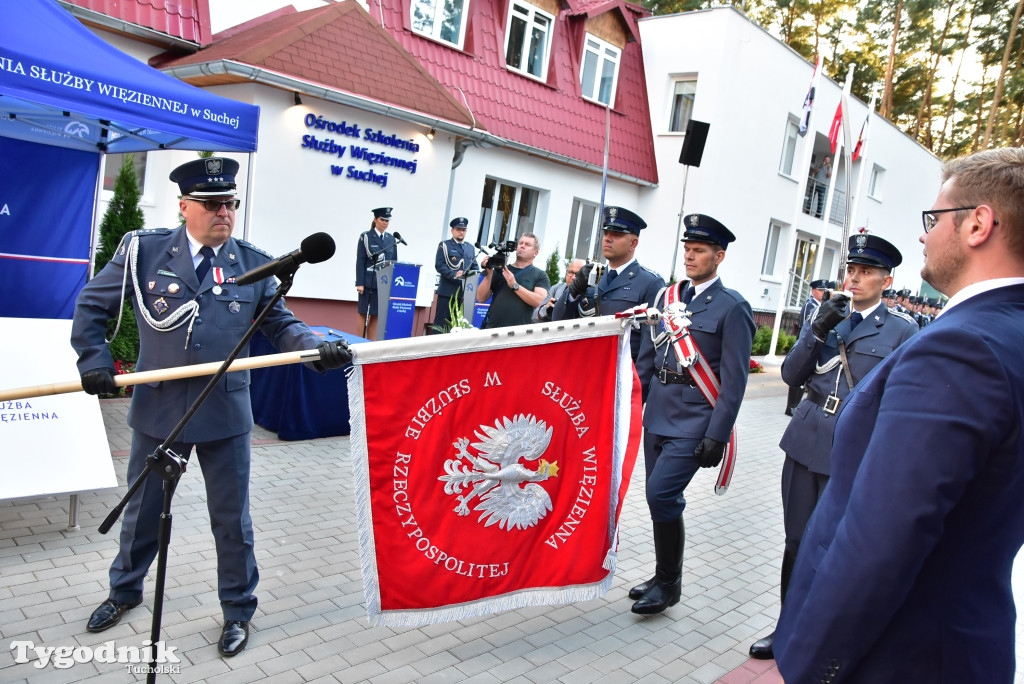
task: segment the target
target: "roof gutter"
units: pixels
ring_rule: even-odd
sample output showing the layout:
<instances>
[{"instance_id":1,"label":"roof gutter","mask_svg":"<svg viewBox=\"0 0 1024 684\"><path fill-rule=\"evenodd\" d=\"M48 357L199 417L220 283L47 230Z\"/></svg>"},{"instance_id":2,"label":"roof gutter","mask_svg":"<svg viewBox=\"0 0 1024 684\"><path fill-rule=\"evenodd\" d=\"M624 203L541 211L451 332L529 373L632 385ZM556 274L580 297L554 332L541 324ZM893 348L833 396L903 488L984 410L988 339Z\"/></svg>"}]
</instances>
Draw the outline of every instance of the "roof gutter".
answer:
<instances>
[{"instance_id":1,"label":"roof gutter","mask_svg":"<svg viewBox=\"0 0 1024 684\"><path fill-rule=\"evenodd\" d=\"M145 42L183 51L190 54L198 51L199 47L198 43L180 38L152 29L72 4L64 0L58 0L59 4L71 14L84 23L100 27L116 33L135 37Z\"/></svg>"},{"instance_id":2,"label":"roof gutter","mask_svg":"<svg viewBox=\"0 0 1024 684\"><path fill-rule=\"evenodd\" d=\"M345 92L269 70L229 60L212 61L164 68L162 71L182 80L228 75L313 97L349 107L443 131L467 140L474 146L484 148L499 147L551 160L571 167L601 174L604 167L496 136L473 126L468 126ZM628 183L649 187L657 187L657 183L652 182L608 169L608 176Z\"/></svg>"}]
</instances>

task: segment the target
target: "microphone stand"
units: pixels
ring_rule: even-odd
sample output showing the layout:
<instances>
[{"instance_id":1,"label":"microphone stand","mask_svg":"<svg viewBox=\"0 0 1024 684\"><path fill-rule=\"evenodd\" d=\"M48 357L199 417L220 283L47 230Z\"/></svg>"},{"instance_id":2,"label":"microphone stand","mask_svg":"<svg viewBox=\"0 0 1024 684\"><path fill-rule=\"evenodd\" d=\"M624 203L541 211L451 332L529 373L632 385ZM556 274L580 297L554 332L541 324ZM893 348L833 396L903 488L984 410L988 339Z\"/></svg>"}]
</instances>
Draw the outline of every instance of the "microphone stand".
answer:
<instances>
[{"instance_id":1,"label":"microphone stand","mask_svg":"<svg viewBox=\"0 0 1024 684\"><path fill-rule=\"evenodd\" d=\"M160 640L161 625L168 551L172 526L171 503L180 476L185 471L188 459L173 452L170 447L189 421L212 392L231 364L246 346L279 300L289 291L299 264L292 264L276 277L282 282L271 300L250 326L241 339L208 382L204 389L155 452L147 457L146 466L118 504L113 508L98 529L104 535L110 530L134 494L145 482L148 475L154 472L163 479L164 501L158 529L158 549L154 596L154 604L150 640L152 646L147 681L151 684L155 683L157 667L156 656L158 649L156 645Z\"/></svg>"}]
</instances>

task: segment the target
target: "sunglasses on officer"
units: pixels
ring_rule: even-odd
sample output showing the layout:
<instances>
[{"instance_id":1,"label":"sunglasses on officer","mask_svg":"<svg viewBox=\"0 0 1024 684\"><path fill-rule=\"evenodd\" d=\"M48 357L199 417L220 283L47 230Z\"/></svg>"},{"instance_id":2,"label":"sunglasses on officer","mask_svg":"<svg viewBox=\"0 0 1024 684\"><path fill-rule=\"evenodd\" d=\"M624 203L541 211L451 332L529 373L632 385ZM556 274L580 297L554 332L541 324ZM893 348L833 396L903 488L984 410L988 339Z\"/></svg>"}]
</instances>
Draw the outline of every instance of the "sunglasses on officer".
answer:
<instances>
[{"instance_id":1,"label":"sunglasses on officer","mask_svg":"<svg viewBox=\"0 0 1024 684\"><path fill-rule=\"evenodd\" d=\"M183 197L187 201L201 203L206 210L212 212L218 212L222 206L229 211L237 210L240 205L240 199L219 200L215 199L206 199L187 197Z\"/></svg>"}]
</instances>

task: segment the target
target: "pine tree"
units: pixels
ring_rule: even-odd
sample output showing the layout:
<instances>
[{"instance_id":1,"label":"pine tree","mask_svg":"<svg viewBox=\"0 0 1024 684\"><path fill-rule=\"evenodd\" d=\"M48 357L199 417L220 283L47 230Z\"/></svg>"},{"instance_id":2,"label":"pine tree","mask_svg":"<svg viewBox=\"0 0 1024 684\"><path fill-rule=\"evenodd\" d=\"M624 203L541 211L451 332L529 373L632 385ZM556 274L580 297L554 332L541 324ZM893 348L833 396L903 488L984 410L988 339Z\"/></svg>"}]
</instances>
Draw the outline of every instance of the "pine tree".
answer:
<instances>
[{"instance_id":1,"label":"pine tree","mask_svg":"<svg viewBox=\"0 0 1024 684\"><path fill-rule=\"evenodd\" d=\"M553 286L561 280L560 268L558 252L558 245L556 245L555 249L548 258L546 266L546 271L550 284Z\"/></svg>"},{"instance_id":2,"label":"pine tree","mask_svg":"<svg viewBox=\"0 0 1024 684\"><path fill-rule=\"evenodd\" d=\"M100 226L99 247L96 254L94 274L99 272L112 258L126 233L143 228L144 217L139 205L141 195L132 155L126 155L116 179L113 196L110 201ZM122 367L127 364L133 369L139 354L139 336L131 301L126 300L117 337L110 342L110 350L116 364ZM108 326L108 339L114 332L116 321L109 321Z\"/></svg>"}]
</instances>

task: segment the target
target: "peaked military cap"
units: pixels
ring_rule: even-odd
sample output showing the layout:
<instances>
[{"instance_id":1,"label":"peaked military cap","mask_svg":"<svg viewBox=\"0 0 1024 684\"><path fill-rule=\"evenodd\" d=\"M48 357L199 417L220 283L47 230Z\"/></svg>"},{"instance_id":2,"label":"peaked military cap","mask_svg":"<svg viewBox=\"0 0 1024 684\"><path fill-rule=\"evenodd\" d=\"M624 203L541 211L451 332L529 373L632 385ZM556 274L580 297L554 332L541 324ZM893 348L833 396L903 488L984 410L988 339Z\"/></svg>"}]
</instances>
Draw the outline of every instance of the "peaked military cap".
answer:
<instances>
[{"instance_id":1,"label":"peaked military cap","mask_svg":"<svg viewBox=\"0 0 1024 684\"><path fill-rule=\"evenodd\" d=\"M702 242L716 245L725 250L730 242L736 241L735 235L721 223L712 217L702 214L691 214L684 217L683 223L685 231L681 242Z\"/></svg>"},{"instance_id":2,"label":"peaked military cap","mask_svg":"<svg viewBox=\"0 0 1024 684\"><path fill-rule=\"evenodd\" d=\"M392 207L382 207L371 210L375 218L381 218L389 220L392 218Z\"/></svg>"},{"instance_id":3,"label":"peaked military cap","mask_svg":"<svg viewBox=\"0 0 1024 684\"><path fill-rule=\"evenodd\" d=\"M821 290L828 289L829 287L830 281L822 279L810 281L810 289Z\"/></svg>"},{"instance_id":4,"label":"peaked military cap","mask_svg":"<svg viewBox=\"0 0 1024 684\"><path fill-rule=\"evenodd\" d=\"M896 292L898 297L902 297L907 298L910 296L910 290L908 289L902 289Z\"/></svg>"},{"instance_id":5,"label":"peaked military cap","mask_svg":"<svg viewBox=\"0 0 1024 684\"><path fill-rule=\"evenodd\" d=\"M236 184L235 180L240 164L234 159L219 157L210 157L197 159L178 166L170 174L169 179L178 185L182 195L189 195L202 197L213 196L236 195Z\"/></svg>"},{"instance_id":6,"label":"peaked military cap","mask_svg":"<svg viewBox=\"0 0 1024 684\"><path fill-rule=\"evenodd\" d=\"M457 217L452 220L449 224L451 228L466 228L468 225L468 219L464 217Z\"/></svg>"},{"instance_id":7,"label":"peaked military cap","mask_svg":"<svg viewBox=\"0 0 1024 684\"><path fill-rule=\"evenodd\" d=\"M882 294L883 298L895 298L896 296L896 291L893 289L886 289L888 290L884 290Z\"/></svg>"},{"instance_id":8,"label":"peaked military cap","mask_svg":"<svg viewBox=\"0 0 1024 684\"><path fill-rule=\"evenodd\" d=\"M613 206L604 207L603 216L602 228L609 231L639 235L641 230L648 226L643 219L634 213L624 208Z\"/></svg>"},{"instance_id":9,"label":"peaked military cap","mask_svg":"<svg viewBox=\"0 0 1024 684\"><path fill-rule=\"evenodd\" d=\"M902 255L896 247L886 240L876 235L861 233L850 236L848 243L848 255L847 262L879 267L891 271L902 262Z\"/></svg>"}]
</instances>

